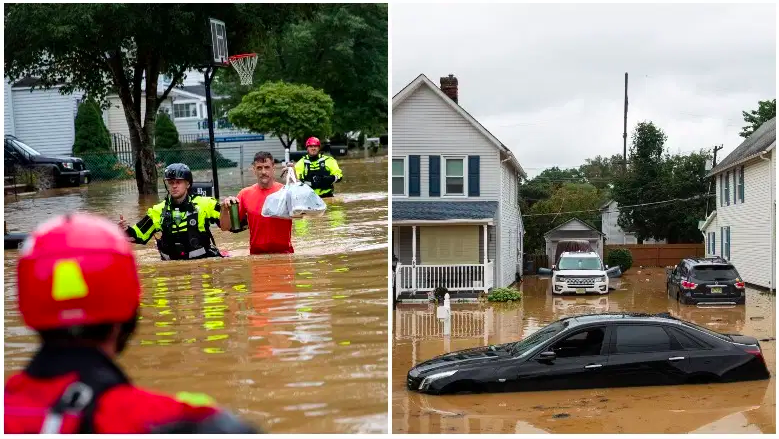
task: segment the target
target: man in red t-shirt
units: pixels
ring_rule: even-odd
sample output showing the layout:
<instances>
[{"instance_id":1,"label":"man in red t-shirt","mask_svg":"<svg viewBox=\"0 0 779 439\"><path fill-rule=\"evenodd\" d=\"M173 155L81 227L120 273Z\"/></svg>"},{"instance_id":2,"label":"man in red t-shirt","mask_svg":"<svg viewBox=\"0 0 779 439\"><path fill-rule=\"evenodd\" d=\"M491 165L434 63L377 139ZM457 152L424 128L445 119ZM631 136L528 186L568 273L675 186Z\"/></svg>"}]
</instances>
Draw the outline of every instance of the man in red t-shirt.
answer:
<instances>
[{"instance_id":1,"label":"man in red t-shirt","mask_svg":"<svg viewBox=\"0 0 779 439\"><path fill-rule=\"evenodd\" d=\"M254 185L241 190L236 197L226 197L221 203L220 228L224 231L230 230L230 204L238 201L239 209L239 216L243 230L248 226L250 234L250 254L289 253L295 252L291 243L292 225L292 219L269 218L261 215L262 208L268 195L276 192L285 186L279 183L274 180L274 163L272 155L267 152L258 152L254 157L252 167L258 182Z\"/></svg>"}]
</instances>

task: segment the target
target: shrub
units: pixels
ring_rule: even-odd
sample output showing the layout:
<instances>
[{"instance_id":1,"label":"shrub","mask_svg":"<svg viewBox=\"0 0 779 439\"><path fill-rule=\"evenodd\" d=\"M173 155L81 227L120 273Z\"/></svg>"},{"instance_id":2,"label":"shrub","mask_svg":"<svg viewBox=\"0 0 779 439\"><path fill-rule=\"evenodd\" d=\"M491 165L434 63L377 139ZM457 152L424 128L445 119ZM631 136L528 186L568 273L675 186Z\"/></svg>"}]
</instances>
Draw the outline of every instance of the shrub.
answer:
<instances>
[{"instance_id":1,"label":"shrub","mask_svg":"<svg viewBox=\"0 0 779 439\"><path fill-rule=\"evenodd\" d=\"M182 143L180 148L168 149L156 149L156 160L166 166L175 163L184 163L192 170L212 169L210 147L207 143L196 142L194 143ZM217 150L216 155L217 167L221 168L236 167L238 163L223 157Z\"/></svg>"},{"instance_id":2,"label":"shrub","mask_svg":"<svg viewBox=\"0 0 779 439\"><path fill-rule=\"evenodd\" d=\"M606 259L606 263L609 267L618 266L624 274L628 269L632 267L633 260L631 252L627 249L623 248L619 248L610 250Z\"/></svg>"},{"instance_id":3,"label":"shrub","mask_svg":"<svg viewBox=\"0 0 779 439\"><path fill-rule=\"evenodd\" d=\"M489 302L499 302L520 301L522 296L520 291L510 287L504 288L494 288L487 298Z\"/></svg>"},{"instance_id":4,"label":"shrub","mask_svg":"<svg viewBox=\"0 0 779 439\"><path fill-rule=\"evenodd\" d=\"M433 292L434 294L434 299L437 304L443 305L445 299L445 295L449 292L448 291L445 287L441 287L439 286L438 288L437 286Z\"/></svg>"},{"instance_id":5,"label":"shrub","mask_svg":"<svg viewBox=\"0 0 779 439\"><path fill-rule=\"evenodd\" d=\"M103 121L98 104L91 100L86 100L79 105L75 123L75 139L72 150L73 154L83 159L86 167L91 173L92 178L98 180L108 180L127 176L127 167L120 163L112 146L110 135Z\"/></svg>"},{"instance_id":6,"label":"shrub","mask_svg":"<svg viewBox=\"0 0 779 439\"><path fill-rule=\"evenodd\" d=\"M179 140L179 134L175 125L168 115L165 113L159 113L157 117L155 131L155 150L180 148L182 146Z\"/></svg>"}]
</instances>

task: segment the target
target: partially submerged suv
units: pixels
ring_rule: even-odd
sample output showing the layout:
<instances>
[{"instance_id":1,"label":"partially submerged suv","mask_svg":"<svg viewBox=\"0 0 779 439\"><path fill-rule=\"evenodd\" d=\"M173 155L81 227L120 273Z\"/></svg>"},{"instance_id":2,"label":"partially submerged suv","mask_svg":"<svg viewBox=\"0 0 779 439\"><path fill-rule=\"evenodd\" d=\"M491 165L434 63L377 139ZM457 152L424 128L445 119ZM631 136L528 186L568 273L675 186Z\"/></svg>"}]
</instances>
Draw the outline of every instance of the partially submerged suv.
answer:
<instances>
[{"instance_id":1,"label":"partially submerged suv","mask_svg":"<svg viewBox=\"0 0 779 439\"><path fill-rule=\"evenodd\" d=\"M695 304L728 305L745 304L745 284L733 264L719 256L712 258L691 258L683 259L675 268L667 270L667 294L683 304Z\"/></svg>"},{"instance_id":2,"label":"partially submerged suv","mask_svg":"<svg viewBox=\"0 0 779 439\"><path fill-rule=\"evenodd\" d=\"M42 154L12 135L4 135L4 171L6 176L12 175L15 167L40 170L49 174L54 180L56 187L69 186L77 186L90 183L91 173L86 167L83 160L77 157L57 156L47 156Z\"/></svg>"},{"instance_id":3,"label":"partially submerged suv","mask_svg":"<svg viewBox=\"0 0 779 439\"><path fill-rule=\"evenodd\" d=\"M585 294L590 293L607 294L609 281L605 268L598 254L594 252L562 252L557 264L553 267L552 280L552 294Z\"/></svg>"}]
</instances>

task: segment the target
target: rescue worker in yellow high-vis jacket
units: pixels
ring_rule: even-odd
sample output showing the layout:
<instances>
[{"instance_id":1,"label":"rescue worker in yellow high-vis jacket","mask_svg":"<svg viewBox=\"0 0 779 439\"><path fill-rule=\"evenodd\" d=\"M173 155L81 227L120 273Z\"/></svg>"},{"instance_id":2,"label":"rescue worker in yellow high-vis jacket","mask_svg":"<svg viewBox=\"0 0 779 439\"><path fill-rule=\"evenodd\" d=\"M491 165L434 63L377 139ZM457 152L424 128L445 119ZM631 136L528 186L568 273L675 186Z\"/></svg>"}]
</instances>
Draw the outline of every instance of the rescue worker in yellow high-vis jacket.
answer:
<instances>
[{"instance_id":1,"label":"rescue worker in yellow high-vis jacket","mask_svg":"<svg viewBox=\"0 0 779 439\"><path fill-rule=\"evenodd\" d=\"M129 226L122 216L118 224L135 244L146 244L156 232L161 232L161 240L155 237L162 260L176 260L197 259L223 256L216 246L209 227L213 224L219 225L220 217L220 205L215 198L196 195L191 193L193 178L190 168L184 164L174 163L165 168L164 177L169 194L164 200L148 209L146 216L135 225Z\"/></svg>"},{"instance_id":2,"label":"rescue worker in yellow high-vis jacket","mask_svg":"<svg viewBox=\"0 0 779 439\"><path fill-rule=\"evenodd\" d=\"M334 183L343 179L343 174L336 160L331 156L327 156L320 154L321 145L319 139L315 137L311 137L306 142L307 155L305 156L295 164L295 172L298 179L308 185L322 198L334 197Z\"/></svg>"}]
</instances>

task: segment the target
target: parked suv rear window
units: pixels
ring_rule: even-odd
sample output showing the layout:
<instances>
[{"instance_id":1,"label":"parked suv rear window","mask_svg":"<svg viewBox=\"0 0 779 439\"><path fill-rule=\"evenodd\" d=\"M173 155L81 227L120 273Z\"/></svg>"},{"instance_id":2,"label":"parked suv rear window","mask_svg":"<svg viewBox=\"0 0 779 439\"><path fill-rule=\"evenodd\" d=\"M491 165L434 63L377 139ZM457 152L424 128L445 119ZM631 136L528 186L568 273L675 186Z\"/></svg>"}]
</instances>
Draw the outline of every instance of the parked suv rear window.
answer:
<instances>
[{"instance_id":1,"label":"parked suv rear window","mask_svg":"<svg viewBox=\"0 0 779 439\"><path fill-rule=\"evenodd\" d=\"M733 266L725 265L700 265L698 266L694 266L691 272L691 277L698 280L705 281L717 281L715 280L731 281L737 278L738 274Z\"/></svg>"}]
</instances>

